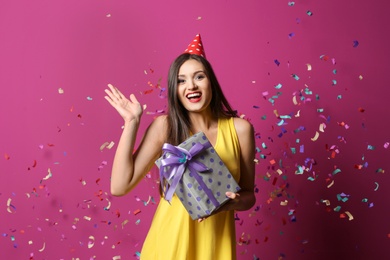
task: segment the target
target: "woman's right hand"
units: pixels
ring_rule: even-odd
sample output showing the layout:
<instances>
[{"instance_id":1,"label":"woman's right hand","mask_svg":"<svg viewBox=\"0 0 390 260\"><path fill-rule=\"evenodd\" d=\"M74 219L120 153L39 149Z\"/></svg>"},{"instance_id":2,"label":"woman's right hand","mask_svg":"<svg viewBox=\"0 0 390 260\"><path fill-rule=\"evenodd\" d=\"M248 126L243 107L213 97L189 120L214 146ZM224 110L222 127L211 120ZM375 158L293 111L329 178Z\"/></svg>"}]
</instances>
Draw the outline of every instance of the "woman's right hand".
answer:
<instances>
[{"instance_id":1,"label":"woman's right hand","mask_svg":"<svg viewBox=\"0 0 390 260\"><path fill-rule=\"evenodd\" d=\"M108 84L109 89L105 89L105 93L108 95L104 97L118 112L123 119L124 119L125 123L135 122L139 122L143 112L143 109L133 93L130 96L128 100L117 88L110 84Z\"/></svg>"}]
</instances>

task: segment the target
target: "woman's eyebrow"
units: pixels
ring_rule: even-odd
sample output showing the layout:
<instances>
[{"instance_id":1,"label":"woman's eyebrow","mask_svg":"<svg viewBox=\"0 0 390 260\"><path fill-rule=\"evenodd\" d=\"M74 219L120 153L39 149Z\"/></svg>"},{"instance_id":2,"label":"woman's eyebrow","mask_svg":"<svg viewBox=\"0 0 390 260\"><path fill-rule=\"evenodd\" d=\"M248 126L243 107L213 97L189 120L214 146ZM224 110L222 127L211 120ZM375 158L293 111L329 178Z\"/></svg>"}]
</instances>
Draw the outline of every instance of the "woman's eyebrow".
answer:
<instances>
[{"instance_id":1,"label":"woman's eyebrow","mask_svg":"<svg viewBox=\"0 0 390 260\"><path fill-rule=\"evenodd\" d=\"M195 75L199 73L204 73L204 71L203 70L199 70L197 71L196 71L192 74ZM185 77L185 75L183 74L179 74L178 77Z\"/></svg>"}]
</instances>

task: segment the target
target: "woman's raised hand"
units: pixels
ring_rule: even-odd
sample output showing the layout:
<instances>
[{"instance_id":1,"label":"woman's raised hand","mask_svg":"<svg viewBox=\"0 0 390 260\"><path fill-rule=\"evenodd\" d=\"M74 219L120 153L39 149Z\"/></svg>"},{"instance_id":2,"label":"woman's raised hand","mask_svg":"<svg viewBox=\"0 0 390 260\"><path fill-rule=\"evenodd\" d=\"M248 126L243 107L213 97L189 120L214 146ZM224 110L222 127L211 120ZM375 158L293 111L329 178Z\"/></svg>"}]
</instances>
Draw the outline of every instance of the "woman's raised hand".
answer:
<instances>
[{"instance_id":1,"label":"woman's raised hand","mask_svg":"<svg viewBox=\"0 0 390 260\"><path fill-rule=\"evenodd\" d=\"M130 96L128 100L117 88L110 84L108 84L109 89L105 89L105 93L108 95L104 97L118 112L123 119L124 119L125 123L129 123L134 121L139 122L143 112L143 109L133 93Z\"/></svg>"}]
</instances>

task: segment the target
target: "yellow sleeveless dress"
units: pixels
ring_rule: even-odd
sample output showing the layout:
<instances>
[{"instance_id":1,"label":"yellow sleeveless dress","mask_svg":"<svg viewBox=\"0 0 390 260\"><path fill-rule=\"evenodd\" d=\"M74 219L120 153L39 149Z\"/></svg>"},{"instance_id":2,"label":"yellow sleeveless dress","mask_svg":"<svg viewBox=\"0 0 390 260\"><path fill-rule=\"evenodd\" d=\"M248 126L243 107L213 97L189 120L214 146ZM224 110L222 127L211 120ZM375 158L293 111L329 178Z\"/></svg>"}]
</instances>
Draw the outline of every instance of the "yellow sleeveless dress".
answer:
<instances>
[{"instance_id":1,"label":"yellow sleeveless dress","mask_svg":"<svg viewBox=\"0 0 390 260\"><path fill-rule=\"evenodd\" d=\"M197 220L192 220L190 216L176 195L174 195L170 204L161 197L149 231L142 248L141 255L141 260L232 260L236 259L236 241L234 215L233 211L224 211L211 216L199 223ZM237 135L232 118L228 119L219 119L218 124L218 133L216 143L214 148L233 176L238 184L240 176L240 149Z\"/></svg>"}]
</instances>

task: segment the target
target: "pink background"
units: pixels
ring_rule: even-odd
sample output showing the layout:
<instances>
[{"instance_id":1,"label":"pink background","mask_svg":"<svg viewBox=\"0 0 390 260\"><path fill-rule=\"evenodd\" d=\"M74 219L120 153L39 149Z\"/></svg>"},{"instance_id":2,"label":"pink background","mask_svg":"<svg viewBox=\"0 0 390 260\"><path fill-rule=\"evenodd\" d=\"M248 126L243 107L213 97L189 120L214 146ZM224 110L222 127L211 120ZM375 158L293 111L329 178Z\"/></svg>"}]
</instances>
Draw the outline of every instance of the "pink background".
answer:
<instances>
[{"instance_id":1,"label":"pink background","mask_svg":"<svg viewBox=\"0 0 390 260\"><path fill-rule=\"evenodd\" d=\"M151 174L129 195L119 198L109 195L110 170L116 146L121 130L122 120L103 98L106 85L112 83L128 95L135 92L140 101L147 106L140 131L144 131L158 111L166 107L165 92L156 87L160 81L163 89L166 85L168 66L175 57L182 52L196 34L201 33L208 58L213 65L223 88L233 107L253 123L257 134L256 205L252 210L237 213L237 250L239 259L383 259L390 254L389 193L389 153L388 78L389 37L386 27L390 23L385 1L294 1L263 1L202 0L194 2L169 0L123 1L92 0L74 1L16 1L2 1L0 12L0 109L1 126L0 147L0 251L3 259L120 259L136 259L150 224L158 197L155 175ZM114 147L100 149L103 143L115 142ZM322 123L326 126L323 133L318 129ZM316 130L320 136L313 142Z\"/></svg>"}]
</instances>

